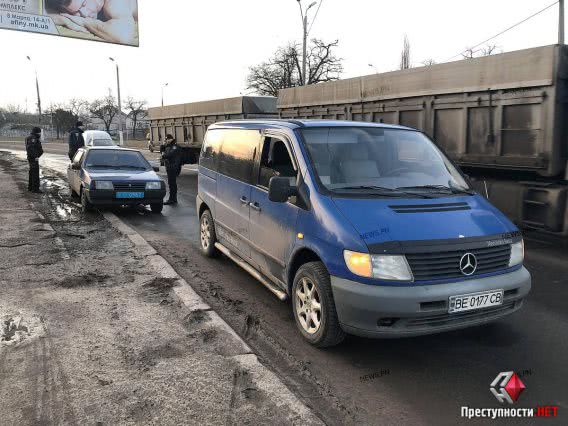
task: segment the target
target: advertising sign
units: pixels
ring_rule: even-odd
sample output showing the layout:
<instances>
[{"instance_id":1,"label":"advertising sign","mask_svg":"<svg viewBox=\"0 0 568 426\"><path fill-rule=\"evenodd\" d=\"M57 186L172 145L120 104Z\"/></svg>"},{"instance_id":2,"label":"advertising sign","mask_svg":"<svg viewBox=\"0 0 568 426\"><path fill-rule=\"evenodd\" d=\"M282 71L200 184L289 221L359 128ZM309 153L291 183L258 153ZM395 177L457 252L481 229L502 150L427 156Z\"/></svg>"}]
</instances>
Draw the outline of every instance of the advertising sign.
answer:
<instances>
[{"instance_id":1,"label":"advertising sign","mask_svg":"<svg viewBox=\"0 0 568 426\"><path fill-rule=\"evenodd\" d=\"M0 29L7 29L75 38L133 46L139 46L138 23L138 7L137 0L0 0Z\"/></svg>"}]
</instances>

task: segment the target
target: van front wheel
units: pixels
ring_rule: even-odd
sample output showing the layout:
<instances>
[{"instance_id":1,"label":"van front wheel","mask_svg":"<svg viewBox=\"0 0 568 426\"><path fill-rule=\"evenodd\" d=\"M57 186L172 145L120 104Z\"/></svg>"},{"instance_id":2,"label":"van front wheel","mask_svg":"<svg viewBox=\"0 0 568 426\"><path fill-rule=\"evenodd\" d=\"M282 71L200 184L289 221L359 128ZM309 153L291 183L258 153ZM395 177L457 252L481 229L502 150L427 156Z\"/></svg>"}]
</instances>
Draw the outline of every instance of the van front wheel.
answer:
<instances>
[{"instance_id":1,"label":"van front wheel","mask_svg":"<svg viewBox=\"0 0 568 426\"><path fill-rule=\"evenodd\" d=\"M205 256L210 257L215 257L218 252L217 248L215 246L216 241L217 243L213 218L209 210L205 210L200 218L200 247L201 251Z\"/></svg>"},{"instance_id":2,"label":"van front wheel","mask_svg":"<svg viewBox=\"0 0 568 426\"><path fill-rule=\"evenodd\" d=\"M329 274L322 262L311 262L300 267L295 277L292 290L292 302L295 320L298 327L304 338L313 345L321 348L335 346L344 340L345 334L340 326L334 302Z\"/></svg>"}]
</instances>

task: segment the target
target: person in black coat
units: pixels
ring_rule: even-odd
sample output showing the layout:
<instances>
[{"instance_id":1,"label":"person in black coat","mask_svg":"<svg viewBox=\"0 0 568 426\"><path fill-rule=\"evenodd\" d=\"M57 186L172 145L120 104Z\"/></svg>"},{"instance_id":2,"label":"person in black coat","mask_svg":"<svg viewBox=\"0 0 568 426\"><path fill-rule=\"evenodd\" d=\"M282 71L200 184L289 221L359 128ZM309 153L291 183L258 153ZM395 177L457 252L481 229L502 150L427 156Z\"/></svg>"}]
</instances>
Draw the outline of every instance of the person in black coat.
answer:
<instances>
[{"instance_id":1,"label":"person in black coat","mask_svg":"<svg viewBox=\"0 0 568 426\"><path fill-rule=\"evenodd\" d=\"M43 150L40 138L41 138L41 129L38 127L34 127L30 135L26 138L25 142L27 157L29 164L29 174L28 191L36 193L41 193L40 187L39 164L39 159L43 154Z\"/></svg>"},{"instance_id":2,"label":"person in black coat","mask_svg":"<svg viewBox=\"0 0 568 426\"><path fill-rule=\"evenodd\" d=\"M168 180L169 192L169 199L163 204L168 205L173 205L177 204L177 178L181 172L181 151L174 137L169 133L166 137L166 142L162 154L162 159L166 168Z\"/></svg>"},{"instance_id":3,"label":"person in black coat","mask_svg":"<svg viewBox=\"0 0 568 426\"><path fill-rule=\"evenodd\" d=\"M83 127L83 123L80 121L78 121L75 126L75 127L70 130L68 143L69 145L69 149L68 156L72 162L75 155L79 149L85 146L85 143L83 135L84 132Z\"/></svg>"}]
</instances>

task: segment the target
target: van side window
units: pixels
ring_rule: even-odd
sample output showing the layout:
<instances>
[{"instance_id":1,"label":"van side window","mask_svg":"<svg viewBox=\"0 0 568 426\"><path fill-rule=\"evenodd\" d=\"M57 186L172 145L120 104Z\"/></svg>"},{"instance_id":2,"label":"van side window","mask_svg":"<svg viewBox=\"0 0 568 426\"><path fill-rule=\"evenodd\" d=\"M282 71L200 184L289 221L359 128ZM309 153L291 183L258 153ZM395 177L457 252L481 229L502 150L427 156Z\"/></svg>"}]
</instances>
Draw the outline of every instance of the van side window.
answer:
<instances>
[{"instance_id":1,"label":"van side window","mask_svg":"<svg viewBox=\"0 0 568 426\"><path fill-rule=\"evenodd\" d=\"M252 179L254 164L254 159L260 138L260 132L257 130L219 130L223 133L223 141L219 156L219 164L218 169L219 173L246 183L252 183Z\"/></svg>"},{"instance_id":2,"label":"van side window","mask_svg":"<svg viewBox=\"0 0 568 426\"><path fill-rule=\"evenodd\" d=\"M269 183L271 178L276 176L281 177L289 177L293 186L296 182L297 173L294 169L293 163L285 143L284 141L277 138L268 137L264 140L260 165L259 178L259 186L267 188L269 187Z\"/></svg>"},{"instance_id":3,"label":"van side window","mask_svg":"<svg viewBox=\"0 0 568 426\"><path fill-rule=\"evenodd\" d=\"M203 143L199 164L204 167L217 172L218 166L218 158L220 150L224 132L221 130L212 130L207 133L205 139Z\"/></svg>"}]
</instances>

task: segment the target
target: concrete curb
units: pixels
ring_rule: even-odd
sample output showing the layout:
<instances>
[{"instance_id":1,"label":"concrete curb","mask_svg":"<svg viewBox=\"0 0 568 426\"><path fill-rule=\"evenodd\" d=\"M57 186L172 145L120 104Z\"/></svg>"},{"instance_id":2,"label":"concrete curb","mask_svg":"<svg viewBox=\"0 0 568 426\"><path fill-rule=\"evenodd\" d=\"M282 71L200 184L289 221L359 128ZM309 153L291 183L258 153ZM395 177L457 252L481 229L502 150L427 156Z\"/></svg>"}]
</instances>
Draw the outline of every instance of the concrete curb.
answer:
<instances>
[{"instance_id":1,"label":"concrete curb","mask_svg":"<svg viewBox=\"0 0 568 426\"><path fill-rule=\"evenodd\" d=\"M119 232L130 240L140 255L147 258L149 264L155 271L158 277L165 279L175 280L176 284L173 288L174 293L178 300L192 313L205 313L207 318L208 326L220 332L227 338L226 345L229 351L226 356L234 360L241 368L245 368L251 375L258 388L262 390L280 406L286 406L291 410L289 420L293 424L323 424L319 419L282 381L276 374L262 364L244 340L214 311L174 269L142 236L113 213L103 211L104 218Z\"/></svg>"}]
</instances>

